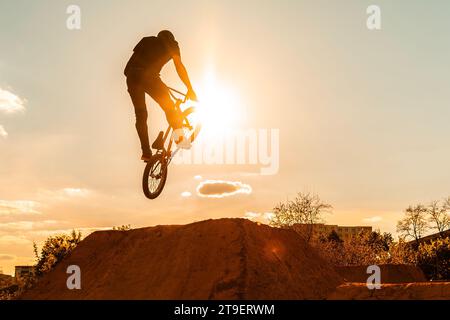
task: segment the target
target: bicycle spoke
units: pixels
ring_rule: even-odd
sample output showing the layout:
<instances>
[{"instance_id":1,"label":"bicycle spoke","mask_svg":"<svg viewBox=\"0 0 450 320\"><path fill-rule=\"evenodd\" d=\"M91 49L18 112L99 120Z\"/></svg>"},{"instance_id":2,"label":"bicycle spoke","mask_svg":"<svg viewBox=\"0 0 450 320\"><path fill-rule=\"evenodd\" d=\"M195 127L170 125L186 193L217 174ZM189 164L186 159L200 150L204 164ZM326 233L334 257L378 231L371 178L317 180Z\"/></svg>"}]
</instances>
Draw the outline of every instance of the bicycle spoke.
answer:
<instances>
[{"instance_id":1,"label":"bicycle spoke","mask_svg":"<svg viewBox=\"0 0 450 320\"><path fill-rule=\"evenodd\" d=\"M163 170L162 163L158 160L152 167L150 171L148 183L150 192L154 193L155 192L157 191L160 185L160 181L162 178L163 174Z\"/></svg>"}]
</instances>

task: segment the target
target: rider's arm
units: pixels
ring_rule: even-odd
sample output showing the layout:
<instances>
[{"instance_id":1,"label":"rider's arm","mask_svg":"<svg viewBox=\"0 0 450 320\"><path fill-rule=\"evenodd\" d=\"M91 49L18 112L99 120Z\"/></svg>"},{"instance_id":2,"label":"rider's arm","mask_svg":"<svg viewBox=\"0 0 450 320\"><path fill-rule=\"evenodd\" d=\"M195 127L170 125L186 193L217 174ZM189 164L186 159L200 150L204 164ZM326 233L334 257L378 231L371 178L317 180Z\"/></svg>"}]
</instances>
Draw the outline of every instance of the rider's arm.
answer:
<instances>
[{"instance_id":1,"label":"rider's arm","mask_svg":"<svg viewBox=\"0 0 450 320\"><path fill-rule=\"evenodd\" d=\"M173 58L176 70L179 76L182 81L186 86L188 90L188 97L193 100L196 100L196 95L192 87L187 71L184 65L181 60L181 57L178 55L174 55Z\"/></svg>"}]
</instances>

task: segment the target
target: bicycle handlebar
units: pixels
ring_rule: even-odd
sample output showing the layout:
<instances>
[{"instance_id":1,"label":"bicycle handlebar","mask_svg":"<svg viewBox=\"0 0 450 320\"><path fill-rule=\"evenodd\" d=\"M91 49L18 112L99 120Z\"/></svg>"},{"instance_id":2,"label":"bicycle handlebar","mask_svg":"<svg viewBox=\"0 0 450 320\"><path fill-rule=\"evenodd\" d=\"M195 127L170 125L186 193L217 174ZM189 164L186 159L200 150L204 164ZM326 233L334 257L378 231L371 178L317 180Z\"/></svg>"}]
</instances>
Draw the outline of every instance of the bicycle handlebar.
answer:
<instances>
[{"instance_id":1,"label":"bicycle handlebar","mask_svg":"<svg viewBox=\"0 0 450 320\"><path fill-rule=\"evenodd\" d=\"M186 97L186 94L183 93L177 90L170 87L168 87L168 89L181 95L185 97Z\"/></svg>"},{"instance_id":2,"label":"bicycle handlebar","mask_svg":"<svg viewBox=\"0 0 450 320\"><path fill-rule=\"evenodd\" d=\"M181 101L181 103L185 103L187 100L187 95L177 90L170 87L168 87L169 91L170 94L172 98L176 100ZM180 99L173 94L172 91L183 96L184 98L185 99Z\"/></svg>"}]
</instances>

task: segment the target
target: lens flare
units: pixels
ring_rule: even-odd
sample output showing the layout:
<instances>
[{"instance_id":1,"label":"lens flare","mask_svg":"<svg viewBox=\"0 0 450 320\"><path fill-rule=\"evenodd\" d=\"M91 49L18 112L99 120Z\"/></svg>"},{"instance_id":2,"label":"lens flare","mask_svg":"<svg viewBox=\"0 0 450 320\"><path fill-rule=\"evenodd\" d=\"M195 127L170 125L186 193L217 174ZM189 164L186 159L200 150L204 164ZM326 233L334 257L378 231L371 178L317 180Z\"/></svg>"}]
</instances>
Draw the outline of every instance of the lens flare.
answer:
<instances>
[{"instance_id":1,"label":"lens flare","mask_svg":"<svg viewBox=\"0 0 450 320\"><path fill-rule=\"evenodd\" d=\"M199 101L195 104L196 110L194 120L202 123L202 131L201 136L211 137L217 134L222 134L235 128L238 127L242 119L243 108L237 95L230 87L216 80L215 77L211 75L206 76L204 82L196 86L197 93Z\"/></svg>"}]
</instances>

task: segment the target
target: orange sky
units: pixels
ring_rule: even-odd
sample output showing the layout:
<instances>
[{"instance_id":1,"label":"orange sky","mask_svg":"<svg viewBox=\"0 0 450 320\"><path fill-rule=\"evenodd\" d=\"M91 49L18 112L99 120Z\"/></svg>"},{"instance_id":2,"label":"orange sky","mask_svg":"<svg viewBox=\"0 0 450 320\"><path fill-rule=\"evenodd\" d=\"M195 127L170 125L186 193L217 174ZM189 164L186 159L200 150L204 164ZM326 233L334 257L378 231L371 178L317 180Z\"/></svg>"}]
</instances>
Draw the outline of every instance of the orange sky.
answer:
<instances>
[{"instance_id":1,"label":"orange sky","mask_svg":"<svg viewBox=\"0 0 450 320\"><path fill-rule=\"evenodd\" d=\"M264 214L299 191L315 192L334 207L333 214L325 216L330 224L369 225L394 233L396 222L408 205L448 197L450 182L448 137L449 133L448 40L450 4L436 1L434 6L418 1L381 1L383 29L370 32L366 27L368 1L347 1L345 5L326 1L128 1L126 8L123 1L78 1L82 14L81 30L71 31L66 28L66 1L37 1L32 3L11 1L0 3L0 264L5 272L12 273L14 265L32 263L32 241L41 242L46 236L74 228L90 231L125 224L135 227L162 224L186 223L209 218L245 216L247 212ZM202 149L202 164L174 164L170 169L167 185L162 195L155 201L145 199L140 188L143 165L139 160L139 146L134 127L134 115L122 72L134 46L143 36L152 35L164 28L170 28L179 41L183 58L203 106L207 126L193 151ZM226 164L227 152L217 154L217 147L226 145L221 139L225 133L230 137L257 134L256 158L251 160L248 153L243 164ZM201 197L196 189L207 180L229 181L238 191L227 197ZM149 123L152 138L166 125L162 111L149 99ZM169 85L184 90L171 64L163 70L162 77ZM261 176L263 169L271 166L277 170ZM273 138L275 149L270 150L269 138Z\"/></svg>"}]
</instances>

